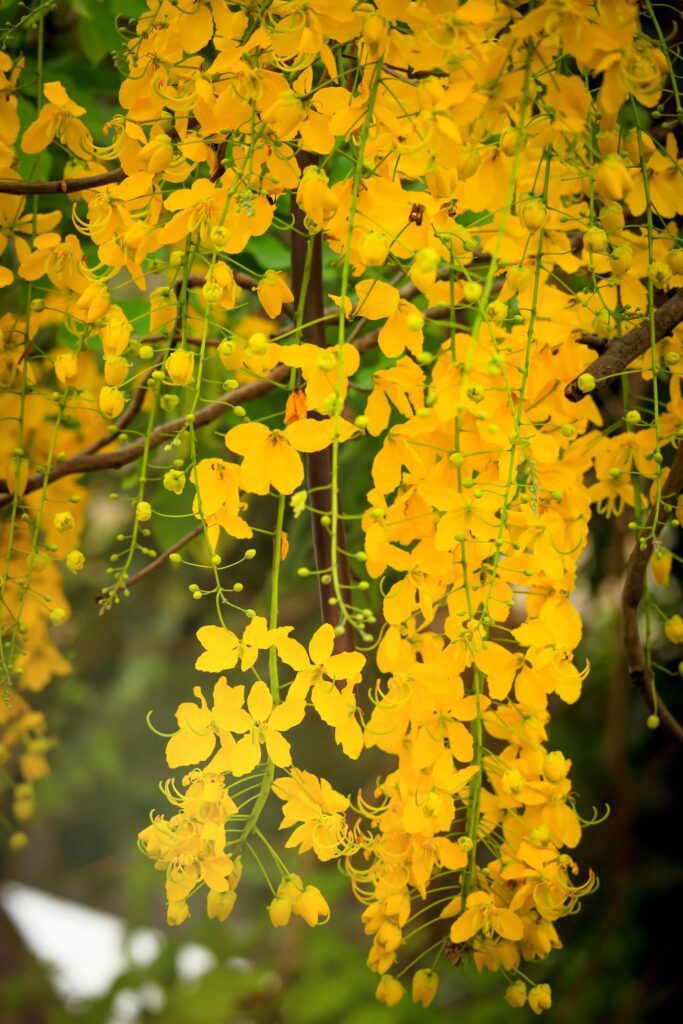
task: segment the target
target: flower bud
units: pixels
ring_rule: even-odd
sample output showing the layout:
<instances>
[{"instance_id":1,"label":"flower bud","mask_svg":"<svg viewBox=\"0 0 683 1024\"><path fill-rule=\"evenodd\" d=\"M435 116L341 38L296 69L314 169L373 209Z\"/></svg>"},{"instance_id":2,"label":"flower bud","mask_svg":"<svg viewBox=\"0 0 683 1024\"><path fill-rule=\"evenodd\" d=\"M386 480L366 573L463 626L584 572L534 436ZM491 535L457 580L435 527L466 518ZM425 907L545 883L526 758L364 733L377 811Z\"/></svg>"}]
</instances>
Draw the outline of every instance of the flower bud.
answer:
<instances>
[{"instance_id":1,"label":"flower bud","mask_svg":"<svg viewBox=\"0 0 683 1024\"><path fill-rule=\"evenodd\" d=\"M653 575L657 583L661 586L665 586L668 584L672 568L673 558L672 554L667 548L659 547L654 552L650 563Z\"/></svg>"},{"instance_id":2,"label":"flower bud","mask_svg":"<svg viewBox=\"0 0 683 1024\"><path fill-rule=\"evenodd\" d=\"M609 232L614 232L623 229L625 225L625 221L623 209L619 203L614 202L606 205L600 210L599 217L600 223L605 230Z\"/></svg>"},{"instance_id":3,"label":"flower bud","mask_svg":"<svg viewBox=\"0 0 683 1024\"><path fill-rule=\"evenodd\" d=\"M171 926L181 925L190 915L189 907L186 901L181 900L169 901L167 909L167 923Z\"/></svg>"},{"instance_id":4,"label":"flower bud","mask_svg":"<svg viewBox=\"0 0 683 1024\"><path fill-rule=\"evenodd\" d=\"M138 501L135 510L135 517L138 522L146 522L150 520L152 516L152 505L147 501Z\"/></svg>"},{"instance_id":5,"label":"flower bud","mask_svg":"<svg viewBox=\"0 0 683 1024\"><path fill-rule=\"evenodd\" d=\"M370 267L379 266L384 264L389 252L389 245L385 236L377 232L371 231L362 235L358 244L359 257L363 264Z\"/></svg>"},{"instance_id":6,"label":"flower bud","mask_svg":"<svg viewBox=\"0 0 683 1024\"><path fill-rule=\"evenodd\" d=\"M512 1008L521 1008L526 1004L527 998L527 991L525 983L519 979L508 986L505 993L505 1000Z\"/></svg>"},{"instance_id":7,"label":"flower bud","mask_svg":"<svg viewBox=\"0 0 683 1024\"><path fill-rule=\"evenodd\" d=\"M130 365L126 359L122 356L106 356L104 363L104 377L107 385L118 387L126 381Z\"/></svg>"},{"instance_id":8,"label":"flower bud","mask_svg":"<svg viewBox=\"0 0 683 1024\"><path fill-rule=\"evenodd\" d=\"M502 777L502 787L504 792L509 795L515 795L520 793L524 788L526 784L525 780L522 774L517 769L512 769L505 772Z\"/></svg>"},{"instance_id":9,"label":"flower bud","mask_svg":"<svg viewBox=\"0 0 683 1024\"><path fill-rule=\"evenodd\" d=\"M84 568L85 564L85 557L83 553L76 549L74 549L66 555L65 563L68 570L74 574L76 574Z\"/></svg>"},{"instance_id":10,"label":"flower bud","mask_svg":"<svg viewBox=\"0 0 683 1024\"><path fill-rule=\"evenodd\" d=\"M523 202L519 211L520 220L529 231L534 232L540 229L543 225L546 219L547 213L547 209L544 203L539 198L530 198Z\"/></svg>"},{"instance_id":11,"label":"flower bud","mask_svg":"<svg viewBox=\"0 0 683 1024\"><path fill-rule=\"evenodd\" d=\"M543 773L547 781L554 784L559 782L566 777L571 767L571 761L565 758L563 754L559 751L553 751L545 757L543 765Z\"/></svg>"},{"instance_id":12,"label":"flower bud","mask_svg":"<svg viewBox=\"0 0 683 1024\"><path fill-rule=\"evenodd\" d=\"M663 288L668 282L672 275L672 270L670 265L661 260L656 260L648 265L647 272L647 277L654 286L658 288Z\"/></svg>"},{"instance_id":13,"label":"flower bud","mask_svg":"<svg viewBox=\"0 0 683 1024\"><path fill-rule=\"evenodd\" d=\"M594 376L589 373L582 373L577 380L578 387L581 392L585 394L592 392L595 389L596 383Z\"/></svg>"},{"instance_id":14,"label":"flower bud","mask_svg":"<svg viewBox=\"0 0 683 1024\"><path fill-rule=\"evenodd\" d=\"M494 300L488 304L486 309L487 317L493 322L499 324L503 322L506 319L508 311L507 304L500 300Z\"/></svg>"},{"instance_id":15,"label":"flower bud","mask_svg":"<svg viewBox=\"0 0 683 1024\"><path fill-rule=\"evenodd\" d=\"M622 244L614 248L609 256L610 269L618 277L629 271L633 262L633 249L627 244Z\"/></svg>"},{"instance_id":16,"label":"flower bud","mask_svg":"<svg viewBox=\"0 0 683 1024\"><path fill-rule=\"evenodd\" d=\"M128 346L133 325L128 321L123 313L112 311L107 316L100 332L104 354L108 356L122 355Z\"/></svg>"},{"instance_id":17,"label":"flower bud","mask_svg":"<svg viewBox=\"0 0 683 1024\"><path fill-rule=\"evenodd\" d=\"M387 974L381 977L375 993L377 1000L392 1008L399 1004L403 997L405 990L400 981L392 976Z\"/></svg>"},{"instance_id":18,"label":"flower bud","mask_svg":"<svg viewBox=\"0 0 683 1024\"><path fill-rule=\"evenodd\" d=\"M413 974L412 985L412 997L414 1002L419 1003L425 1008L429 1007L435 997L438 987L438 974L434 971L430 969L420 969Z\"/></svg>"},{"instance_id":19,"label":"flower bud","mask_svg":"<svg viewBox=\"0 0 683 1024\"><path fill-rule=\"evenodd\" d=\"M313 927L317 925L320 918L328 918L330 913L328 904L318 889L314 886L308 885L296 901L293 908L295 913L303 918L309 926Z\"/></svg>"},{"instance_id":20,"label":"flower bud","mask_svg":"<svg viewBox=\"0 0 683 1024\"><path fill-rule=\"evenodd\" d=\"M222 922L226 920L230 915L234 907L236 901L237 895L233 889L226 892L217 892L210 890L207 895L207 914L210 919L216 919Z\"/></svg>"},{"instance_id":21,"label":"flower bud","mask_svg":"<svg viewBox=\"0 0 683 1024\"><path fill-rule=\"evenodd\" d=\"M667 255L667 261L674 275L683 275L683 248L673 248Z\"/></svg>"},{"instance_id":22,"label":"flower bud","mask_svg":"<svg viewBox=\"0 0 683 1024\"><path fill-rule=\"evenodd\" d=\"M78 355L73 351L67 351L57 355L54 365L55 374L57 378L62 385L67 385L77 378L79 369L79 362Z\"/></svg>"},{"instance_id":23,"label":"flower bud","mask_svg":"<svg viewBox=\"0 0 683 1024\"><path fill-rule=\"evenodd\" d=\"M603 254L607 252L609 245L609 241L607 233L603 229L593 226L586 231L583 237L583 243L587 251L591 253L599 253Z\"/></svg>"},{"instance_id":24,"label":"flower bud","mask_svg":"<svg viewBox=\"0 0 683 1024\"><path fill-rule=\"evenodd\" d=\"M67 510L55 514L53 520L53 524L56 530L60 533L66 532L72 529L75 524L75 520L73 514Z\"/></svg>"},{"instance_id":25,"label":"flower bud","mask_svg":"<svg viewBox=\"0 0 683 1024\"><path fill-rule=\"evenodd\" d=\"M285 927L290 921L292 910L292 904L290 900L282 897L275 897L268 906L268 911L272 925L275 927Z\"/></svg>"},{"instance_id":26,"label":"flower bud","mask_svg":"<svg viewBox=\"0 0 683 1024\"><path fill-rule=\"evenodd\" d=\"M217 225L212 227L209 235L211 243L216 248L221 249L229 242L231 235L229 229L222 225Z\"/></svg>"},{"instance_id":27,"label":"flower bud","mask_svg":"<svg viewBox=\"0 0 683 1024\"><path fill-rule=\"evenodd\" d=\"M166 490L177 495L182 494L186 484L186 476L184 472L176 469L170 469L164 474L163 481L163 485Z\"/></svg>"},{"instance_id":28,"label":"flower bud","mask_svg":"<svg viewBox=\"0 0 683 1024\"><path fill-rule=\"evenodd\" d=\"M202 297L209 303L216 303L222 298L224 291L221 285L216 282L208 281L202 286Z\"/></svg>"},{"instance_id":29,"label":"flower bud","mask_svg":"<svg viewBox=\"0 0 683 1024\"><path fill-rule=\"evenodd\" d=\"M535 1014L539 1014L544 1010L548 1009L552 1006L551 990L549 984L540 984L531 988L528 994L528 1002L529 1006Z\"/></svg>"},{"instance_id":30,"label":"flower bud","mask_svg":"<svg viewBox=\"0 0 683 1024\"><path fill-rule=\"evenodd\" d=\"M165 133L160 133L155 136L140 149L139 156L148 172L154 174L161 172L170 166L174 157L172 140Z\"/></svg>"},{"instance_id":31,"label":"flower bud","mask_svg":"<svg viewBox=\"0 0 683 1024\"><path fill-rule=\"evenodd\" d=\"M675 644L683 643L683 617L679 614L675 614L665 622L664 627L665 634L669 641Z\"/></svg>"},{"instance_id":32,"label":"flower bud","mask_svg":"<svg viewBox=\"0 0 683 1024\"><path fill-rule=\"evenodd\" d=\"M8 843L9 849L13 851L18 851L26 847L28 843L28 837L25 832L15 831L9 836Z\"/></svg>"},{"instance_id":33,"label":"flower bud","mask_svg":"<svg viewBox=\"0 0 683 1024\"><path fill-rule=\"evenodd\" d=\"M194 354L186 350L179 349L172 352L165 361L165 369L172 382L177 385L184 386L190 382L193 376L194 368Z\"/></svg>"},{"instance_id":34,"label":"flower bud","mask_svg":"<svg viewBox=\"0 0 683 1024\"><path fill-rule=\"evenodd\" d=\"M365 20L363 25L362 32L363 38L371 49L377 49L380 45L383 39L387 38L388 29L386 20L377 13L371 13Z\"/></svg>"},{"instance_id":35,"label":"flower bud","mask_svg":"<svg viewBox=\"0 0 683 1024\"><path fill-rule=\"evenodd\" d=\"M106 385L101 388L99 395L99 407L101 414L108 418L114 418L120 415L124 408L125 404L125 396L118 388Z\"/></svg>"},{"instance_id":36,"label":"flower bud","mask_svg":"<svg viewBox=\"0 0 683 1024\"><path fill-rule=\"evenodd\" d=\"M463 296L466 302L471 303L477 302L483 293L483 287L479 282L473 281L466 281L463 286Z\"/></svg>"}]
</instances>

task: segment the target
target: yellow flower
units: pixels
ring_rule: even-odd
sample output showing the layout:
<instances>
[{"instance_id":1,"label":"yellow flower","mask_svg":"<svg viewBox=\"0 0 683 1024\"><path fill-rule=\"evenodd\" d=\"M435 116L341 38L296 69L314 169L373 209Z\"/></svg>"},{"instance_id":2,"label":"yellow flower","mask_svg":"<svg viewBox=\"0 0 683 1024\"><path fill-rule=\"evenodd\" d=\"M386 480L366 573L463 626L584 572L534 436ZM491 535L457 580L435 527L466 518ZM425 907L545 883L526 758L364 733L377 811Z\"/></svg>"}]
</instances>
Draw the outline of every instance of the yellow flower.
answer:
<instances>
[{"instance_id":1,"label":"yellow flower","mask_svg":"<svg viewBox=\"0 0 683 1024\"><path fill-rule=\"evenodd\" d=\"M312 687L320 686L326 690L341 679L353 683L359 682L365 663L365 656L359 652L347 652L334 654L335 631L329 623L324 623L314 633L309 644L308 654L302 645L289 637L276 645L281 659L298 673L289 691L299 698L306 699Z\"/></svg>"},{"instance_id":2,"label":"yellow flower","mask_svg":"<svg viewBox=\"0 0 683 1024\"><path fill-rule=\"evenodd\" d=\"M38 153L47 148L56 136L71 152L85 159L92 158L92 141L86 128L77 119L86 113L85 109L72 101L61 83L57 82L49 82L44 85L43 91L48 103L43 106L37 118L23 133L21 147L24 153L33 154Z\"/></svg>"},{"instance_id":3,"label":"yellow flower","mask_svg":"<svg viewBox=\"0 0 683 1024\"><path fill-rule=\"evenodd\" d=\"M621 202L634 186L624 160L617 154L609 154L597 167L595 174L595 186L600 197L606 202Z\"/></svg>"},{"instance_id":4,"label":"yellow flower","mask_svg":"<svg viewBox=\"0 0 683 1024\"><path fill-rule=\"evenodd\" d=\"M344 419L313 420L307 419L292 422L282 430L270 430L263 423L243 423L228 431L225 440L227 447L243 457L240 474L240 485L245 490L259 495L267 494L271 486L282 494L291 494L300 486L304 477L304 468L299 453L319 451L330 445L336 432L341 440L345 440L355 433L355 428Z\"/></svg>"},{"instance_id":5,"label":"yellow flower","mask_svg":"<svg viewBox=\"0 0 683 1024\"><path fill-rule=\"evenodd\" d=\"M291 290L287 285L282 275L269 269L260 280L256 289L258 297L267 315L273 320L280 315L284 302L293 302L294 296Z\"/></svg>"},{"instance_id":6,"label":"yellow flower","mask_svg":"<svg viewBox=\"0 0 683 1024\"><path fill-rule=\"evenodd\" d=\"M260 680L252 685L247 700L247 711L235 708L230 715L221 720L221 726L231 732L246 733L236 744L231 755L231 772L238 777L249 774L261 760L261 745L265 744L268 756L276 766L283 768L291 765L291 754L289 742L280 734L301 723L305 713L305 701L289 697L275 707L269 687Z\"/></svg>"},{"instance_id":7,"label":"yellow flower","mask_svg":"<svg viewBox=\"0 0 683 1024\"><path fill-rule=\"evenodd\" d=\"M34 242L34 249L21 260L18 273L25 280L34 281L46 274L56 288L81 293L91 284L86 275L87 268L79 240L75 235L69 234L63 240L57 233L50 232L37 236Z\"/></svg>"},{"instance_id":8,"label":"yellow flower","mask_svg":"<svg viewBox=\"0 0 683 1024\"><path fill-rule=\"evenodd\" d=\"M54 515L53 524L59 533L66 532L74 528L75 520L73 514L69 511L63 511Z\"/></svg>"},{"instance_id":9,"label":"yellow flower","mask_svg":"<svg viewBox=\"0 0 683 1024\"><path fill-rule=\"evenodd\" d=\"M197 489L197 494L193 502L193 514L202 518L206 524L208 538L211 549L215 551L221 528L230 536L239 539L249 539L253 535L250 527L240 514L246 506L240 501L239 490L239 466L218 458L202 459L196 466L192 481ZM173 490L179 486L182 493L185 479L182 473L182 485L174 478L172 487L168 487L164 476L164 485Z\"/></svg>"},{"instance_id":10,"label":"yellow flower","mask_svg":"<svg viewBox=\"0 0 683 1024\"><path fill-rule=\"evenodd\" d=\"M326 861L339 856L349 829L344 814L349 806L349 800L341 794L335 791L327 780L317 777L311 773L294 768L288 776L281 777L275 781L272 790L283 802L283 819L280 825L281 830L299 823L286 842L287 848L298 847L301 853L313 849L319 860Z\"/></svg>"},{"instance_id":11,"label":"yellow flower","mask_svg":"<svg viewBox=\"0 0 683 1024\"><path fill-rule=\"evenodd\" d=\"M268 628L267 621L264 617L254 616L244 630L241 640L231 631L219 626L209 625L200 628L197 632L197 637L204 649L204 653L198 657L195 664L196 670L208 672L217 672L233 668L239 663L242 671L246 672L254 666L260 652L268 649L279 642L284 641L292 627L278 627L272 630Z\"/></svg>"},{"instance_id":12,"label":"yellow flower","mask_svg":"<svg viewBox=\"0 0 683 1024\"><path fill-rule=\"evenodd\" d=\"M216 738L212 723L212 717L200 688L196 686L193 691L199 701L199 705L189 702L181 703L175 714L179 729L169 740L166 747L166 757L169 767L174 768L182 765L197 764L207 759L214 750Z\"/></svg>"},{"instance_id":13,"label":"yellow flower","mask_svg":"<svg viewBox=\"0 0 683 1024\"><path fill-rule=\"evenodd\" d=\"M482 891L478 891L468 895L465 911L451 924L450 935L451 941L455 943L465 942L480 932L487 938L494 934L512 941L520 941L523 936L523 926L519 916L508 908L496 904L494 897Z\"/></svg>"}]
</instances>

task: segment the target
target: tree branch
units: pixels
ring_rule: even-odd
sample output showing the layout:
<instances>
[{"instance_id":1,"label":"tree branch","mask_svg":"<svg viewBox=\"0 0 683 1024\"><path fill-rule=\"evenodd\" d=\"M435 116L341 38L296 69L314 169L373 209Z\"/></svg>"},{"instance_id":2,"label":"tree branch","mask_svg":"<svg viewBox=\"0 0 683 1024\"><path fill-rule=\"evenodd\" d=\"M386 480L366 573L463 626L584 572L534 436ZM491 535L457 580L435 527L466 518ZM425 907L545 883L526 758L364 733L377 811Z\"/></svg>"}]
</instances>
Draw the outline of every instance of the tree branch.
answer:
<instances>
[{"instance_id":1,"label":"tree branch","mask_svg":"<svg viewBox=\"0 0 683 1024\"><path fill-rule=\"evenodd\" d=\"M332 448L306 455L307 483L312 499L311 523L322 619L336 628L341 620L341 608L328 602L335 594L333 582L323 583L323 576L329 572L332 562L332 547L330 534L321 521L323 516L330 516L332 509ZM322 241L319 233L314 236L310 275L304 298L303 318L305 325L302 332L302 341L324 348L326 344L324 292L322 270ZM294 197L292 201L294 224L291 234L292 286L296 301L302 292L307 249L307 232L302 211ZM351 584L351 574L347 556L343 553L346 549L344 523L340 513L337 529L337 573L342 586L347 589ZM355 637L351 623L344 621L344 634L335 637L335 651L338 653L355 650ZM302 151L297 158L301 169L318 163L316 156ZM338 495L338 506L341 514L341 495Z\"/></svg>"},{"instance_id":2,"label":"tree branch","mask_svg":"<svg viewBox=\"0 0 683 1024\"><path fill-rule=\"evenodd\" d=\"M79 178L65 178L49 181L35 182L4 180L0 180L0 194L25 196L42 195L67 194L122 182L127 176L121 167L113 170Z\"/></svg>"},{"instance_id":3,"label":"tree branch","mask_svg":"<svg viewBox=\"0 0 683 1024\"><path fill-rule=\"evenodd\" d=\"M649 536L644 548L637 542L628 560L622 596L622 613L624 644L627 665L632 683L639 690L651 712L657 714L664 729L679 742L683 742L683 728L661 699L656 697L638 624L638 610L644 593L646 572L653 549L655 540L668 520L670 506L675 505L677 496L683 489L683 442L677 450L664 486L661 502L658 510L653 509L649 517L647 527Z\"/></svg>"},{"instance_id":4,"label":"tree branch","mask_svg":"<svg viewBox=\"0 0 683 1024\"><path fill-rule=\"evenodd\" d=\"M140 458L144 450L145 442L143 438L110 452L86 450L53 467L49 474L48 483L66 477L96 471L121 468ZM281 364L272 370L266 378L254 381L222 395L214 402L202 407L195 415L194 426L200 428L213 422L223 416L229 407L245 404L271 391L276 384L288 380L290 368ZM184 416L160 425L151 432L149 439L150 451L172 439L188 425ZM354 343L361 354L377 344L378 331L374 331ZM39 472L29 476L24 493L30 493L43 486L44 473ZM11 503L11 494L6 480L0 480L0 507ZM108 435L107 442L112 438Z\"/></svg>"},{"instance_id":5,"label":"tree branch","mask_svg":"<svg viewBox=\"0 0 683 1024\"><path fill-rule=\"evenodd\" d=\"M596 380L595 390L602 388L614 377L622 372L632 362L649 348L651 343L651 333L649 318L623 336L605 343L602 354L582 372L592 375ZM668 336L683 319L683 288L679 288L654 312L655 337L657 342ZM579 389L577 376L565 389L566 398L572 402L578 402L586 395ZM592 348L596 348L596 338L592 335L577 339Z\"/></svg>"}]
</instances>

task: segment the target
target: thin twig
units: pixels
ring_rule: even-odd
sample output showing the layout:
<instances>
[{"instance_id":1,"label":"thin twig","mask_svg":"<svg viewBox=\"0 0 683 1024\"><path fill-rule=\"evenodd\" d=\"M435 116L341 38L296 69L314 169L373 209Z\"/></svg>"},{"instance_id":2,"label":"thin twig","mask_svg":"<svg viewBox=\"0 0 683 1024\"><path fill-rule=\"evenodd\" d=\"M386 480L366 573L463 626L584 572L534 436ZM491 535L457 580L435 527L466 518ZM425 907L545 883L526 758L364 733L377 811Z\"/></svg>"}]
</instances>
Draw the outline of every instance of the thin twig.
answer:
<instances>
[{"instance_id":1,"label":"thin twig","mask_svg":"<svg viewBox=\"0 0 683 1024\"><path fill-rule=\"evenodd\" d=\"M173 554L179 551L204 531L204 523L200 524L160 554L132 576L126 581L125 586L128 589L136 584L141 580L152 573L158 568ZM106 590L98 593L95 598L96 603L101 603L106 600L109 595Z\"/></svg>"}]
</instances>

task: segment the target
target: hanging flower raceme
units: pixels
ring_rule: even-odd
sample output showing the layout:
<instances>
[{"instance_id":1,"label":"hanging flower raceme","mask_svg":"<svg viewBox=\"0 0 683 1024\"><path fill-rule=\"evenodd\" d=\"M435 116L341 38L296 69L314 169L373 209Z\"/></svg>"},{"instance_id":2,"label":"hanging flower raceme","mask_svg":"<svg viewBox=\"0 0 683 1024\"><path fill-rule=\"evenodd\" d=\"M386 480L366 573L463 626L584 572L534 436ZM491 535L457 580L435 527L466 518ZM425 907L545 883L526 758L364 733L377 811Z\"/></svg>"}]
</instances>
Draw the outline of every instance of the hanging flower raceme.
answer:
<instances>
[{"instance_id":1,"label":"hanging flower raceme","mask_svg":"<svg viewBox=\"0 0 683 1024\"><path fill-rule=\"evenodd\" d=\"M156 814L140 834L140 846L165 878L169 924L182 925L202 889L209 917L225 921L235 905L244 863L259 840L271 893L267 914L277 929L297 917L314 927L331 917L325 895L296 872L299 853L339 862L359 903L380 1002L432 1004L450 960L507 976L506 1003L541 1013L553 1003L549 985L530 983L526 971L561 945L562 921L596 885L578 850L583 826L568 755L554 748L552 714L579 699L589 664L575 661L583 630L576 587L592 514L627 516L662 603L645 590L644 665L655 666L651 648L683 643L682 619L668 603L678 562L663 523L683 519L674 464L683 430L683 331L677 322L659 339L655 304L676 299L683 284L681 166L675 136L644 128L671 91L672 63L636 2L563 4L545 0L534 6L405 0L367 4L314 0L231 6L220 0L148 0L121 57L120 107L96 144L82 120L86 112L58 81L19 99L21 62L0 53L0 194L3 312L0 318L2 537L8 553L0 590L8 700L0 703L0 754L7 763L14 849L21 847L53 740L28 698L70 667L59 652L59 627L69 616L61 575L88 572L79 474L122 466L120 530L100 608L110 610L153 570L196 574L189 593L207 611L197 632L196 671L206 690L179 674L174 731L167 736L169 818ZM299 578L317 582L323 619L299 634L284 620L283 590L293 562ZM341 767L323 779L308 730L321 730L352 761L375 758L369 783L354 795ZM39 192L34 211L16 192L26 155L61 152L68 158L62 181ZM630 363L615 361L611 344L645 321L649 335ZM265 833L269 801L278 808L286 862ZM264 549L272 567L266 582L236 575ZM72 198L70 225L48 205L54 191ZM638 387L611 388L608 406L600 390L633 373ZM314 553L299 527L311 518Z\"/></svg>"}]
</instances>

